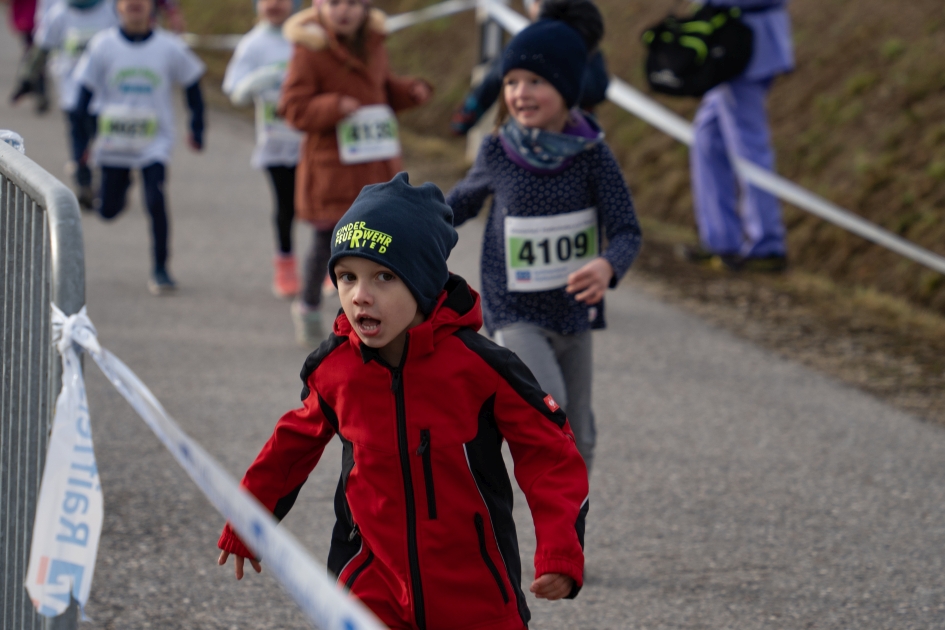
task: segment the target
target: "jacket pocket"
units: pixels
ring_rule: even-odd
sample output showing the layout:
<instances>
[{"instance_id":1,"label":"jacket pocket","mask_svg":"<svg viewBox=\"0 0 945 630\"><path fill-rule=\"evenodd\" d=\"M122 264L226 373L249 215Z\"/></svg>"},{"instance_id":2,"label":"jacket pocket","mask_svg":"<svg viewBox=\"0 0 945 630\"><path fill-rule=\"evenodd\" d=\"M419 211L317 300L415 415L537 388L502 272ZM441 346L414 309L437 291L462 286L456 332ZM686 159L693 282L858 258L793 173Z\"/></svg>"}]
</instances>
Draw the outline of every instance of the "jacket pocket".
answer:
<instances>
[{"instance_id":1,"label":"jacket pocket","mask_svg":"<svg viewBox=\"0 0 945 630\"><path fill-rule=\"evenodd\" d=\"M432 459L430 437L430 431L427 429L421 429L420 445L416 452L417 455L421 456L424 476L429 520L437 519L436 502L432 466Z\"/></svg>"},{"instance_id":2,"label":"jacket pocket","mask_svg":"<svg viewBox=\"0 0 945 630\"><path fill-rule=\"evenodd\" d=\"M509 602L509 595L504 585L497 567L489 556L486 541L484 523L482 516L476 512L474 519L478 537L481 556L497 584L500 590L503 600L507 605Z\"/></svg>"},{"instance_id":3,"label":"jacket pocket","mask_svg":"<svg viewBox=\"0 0 945 630\"><path fill-rule=\"evenodd\" d=\"M351 573L345 582L345 587L349 590L351 590L356 580L372 562L374 558L373 551L369 551L368 555L365 561Z\"/></svg>"}]
</instances>

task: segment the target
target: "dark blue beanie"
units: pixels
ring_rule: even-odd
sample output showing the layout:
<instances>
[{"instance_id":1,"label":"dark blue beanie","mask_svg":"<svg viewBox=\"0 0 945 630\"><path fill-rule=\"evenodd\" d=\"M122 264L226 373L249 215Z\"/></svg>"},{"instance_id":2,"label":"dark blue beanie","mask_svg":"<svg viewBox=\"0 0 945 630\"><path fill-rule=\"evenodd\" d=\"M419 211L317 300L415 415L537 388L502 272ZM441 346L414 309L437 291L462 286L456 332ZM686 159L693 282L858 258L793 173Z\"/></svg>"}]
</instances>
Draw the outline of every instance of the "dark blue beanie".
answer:
<instances>
[{"instance_id":1,"label":"dark blue beanie","mask_svg":"<svg viewBox=\"0 0 945 630\"><path fill-rule=\"evenodd\" d=\"M355 256L371 260L388 268L406 284L424 314L428 315L436 305L437 298L449 278L447 260L459 237L453 227L453 211L445 202L443 194L435 184L427 183L418 187L410 186L407 172L400 172L390 182L365 186L350 208L338 222L332 236L331 256L328 265L330 277L337 287L334 267L339 259L346 256Z\"/></svg>"},{"instance_id":2,"label":"dark blue beanie","mask_svg":"<svg viewBox=\"0 0 945 630\"><path fill-rule=\"evenodd\" d=\"M533 72L548 81L562 96L569 110L577 104L581 95L582 82L587 58L587 50L579 33L572 27L558 20L546 19L529 25L511 40L504 53L502 61L502 73L504 77L512 69L523 69Z\"/></svg>"}]
</instances>

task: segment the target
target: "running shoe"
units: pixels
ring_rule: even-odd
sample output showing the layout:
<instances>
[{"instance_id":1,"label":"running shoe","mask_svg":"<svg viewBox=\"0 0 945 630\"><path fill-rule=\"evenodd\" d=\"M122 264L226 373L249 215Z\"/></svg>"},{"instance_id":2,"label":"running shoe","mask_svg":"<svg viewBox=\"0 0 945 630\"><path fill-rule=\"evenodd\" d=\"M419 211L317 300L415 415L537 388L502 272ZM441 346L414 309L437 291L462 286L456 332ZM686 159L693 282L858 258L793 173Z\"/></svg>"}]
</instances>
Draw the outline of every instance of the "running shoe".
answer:
<instances>
[{"instance_id":1,"label":"running shoe","mask_svg":"<svg viewBox=\"0 0 945 630\"><path fill-rule=\"evenodd\" d=\"M303 348L311 350L317 348L325 336L321 324L321 314L317 307L310 307L299 300L292 302L291 312L295 330L296 342Z\"/></svg>"},{"instance_id":2,"label":"running shoe","mask_svg":"<svg viewBox=\"0 0 945 630\"><path fill-rule=\"evenodd\" d=\"M176 283L165 269L159 269L154 271L151 278L148 283L148 288L151 293L156 296L166 295L176 291L177 287Z\"/></svg>"},{"instance_id":3,"label":"running shoe","mask_svg":"<svg viewBox=\"0 0 945 630\"><path fill-rule=\"evenodd\" d=\"M297 274L295 257L291 254L281 254L275 256L273 260L274 274L272 288L273 293L276 297L286 299L295 297L299 291L299 280Z\"/></svg>"}]
</instances>

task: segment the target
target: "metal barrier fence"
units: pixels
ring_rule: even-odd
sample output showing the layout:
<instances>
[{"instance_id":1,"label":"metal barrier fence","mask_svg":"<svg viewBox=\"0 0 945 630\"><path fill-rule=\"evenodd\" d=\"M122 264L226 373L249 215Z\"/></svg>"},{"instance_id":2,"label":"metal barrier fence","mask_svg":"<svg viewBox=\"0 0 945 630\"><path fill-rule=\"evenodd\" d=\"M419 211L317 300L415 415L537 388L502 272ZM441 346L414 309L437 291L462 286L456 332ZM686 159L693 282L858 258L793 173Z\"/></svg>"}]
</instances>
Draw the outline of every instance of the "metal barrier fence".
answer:
<instances>
[{"instance_id":1,"label":"metal barrier fence","mask_svg":"<svg viewBox=\"0 0 945 630\"><path fill-rule=\"evenodd\" d=\"M64 630L77 627L77 607L52 620L38 616L28 597L24 584L29 557L36 501L45 460L48 434L60 383L61 368L52 341L50 302L56 303L67 315L78 312L85 300L84 255L79 209L75 196L63 183L7 144L0 142L0 630Z\"/></svg>"}]
</instances>

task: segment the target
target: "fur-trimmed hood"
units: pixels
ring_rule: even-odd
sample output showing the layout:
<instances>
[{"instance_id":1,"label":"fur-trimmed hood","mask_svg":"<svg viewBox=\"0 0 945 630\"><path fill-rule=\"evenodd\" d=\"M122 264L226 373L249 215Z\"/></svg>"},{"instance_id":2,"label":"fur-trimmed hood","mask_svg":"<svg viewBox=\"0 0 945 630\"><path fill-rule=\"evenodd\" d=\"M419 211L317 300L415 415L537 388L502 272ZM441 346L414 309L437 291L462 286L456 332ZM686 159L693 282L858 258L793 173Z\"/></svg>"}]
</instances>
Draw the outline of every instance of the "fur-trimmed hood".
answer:
<instances>
[{"instance_id":1,"label":"fur-trimmed hood","mask_svg":"<svg viewBox=\"0 0 945 630\"><path fill-rule=\"evenodd\" d=\"M320 21L317 8L311 7L295 14L288 19L283 26L283 33L287 40L294 44L299 44L315 51L324 49L328 44L329 39ZM368 19L368 29L381 34L386 34L386 15L379 9L371 8Z\"/></svg>"}]
</instances>

